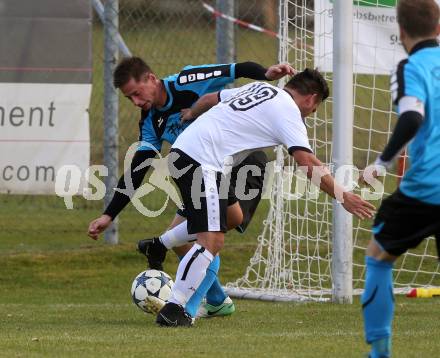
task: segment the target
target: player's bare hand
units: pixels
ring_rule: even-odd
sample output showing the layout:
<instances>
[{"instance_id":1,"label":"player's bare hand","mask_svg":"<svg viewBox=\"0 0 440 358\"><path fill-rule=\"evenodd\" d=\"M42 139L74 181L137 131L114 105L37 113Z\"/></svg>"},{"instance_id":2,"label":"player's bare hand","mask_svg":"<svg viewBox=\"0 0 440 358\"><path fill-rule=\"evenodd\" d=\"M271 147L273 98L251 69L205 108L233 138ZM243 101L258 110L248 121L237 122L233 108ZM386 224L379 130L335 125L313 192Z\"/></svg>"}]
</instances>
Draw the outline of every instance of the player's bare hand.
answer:
<instances>
[{"instance_id":1,"label":"player's bare hand","mask_svg":"<svg viewBox=\"0 0 440 358\"><path fill-rule=\"evenodd\" d=\"M101 233L111 224L112 220L110 216L106 215L102 215L102 216L92 221L89 225L88 232L88 236L94 240L97 240L100 233Z\"/></svg>"},{"instance_id":2,"label":"player's bare hand","mask_svg":"<svg viewBox=\"0 0 440 358\"><path fill-rule=\"evenodd\" d=\"M184 123L186 121L190 121L195 119L193 114L191 110L191 108L181 109L180 115L181 123Z\"/></svg>"},{"instance_id":3,"label":"player's bare hand","mask_svg":"<svg viewBox=\"0 0 440 358\"><path fill-rule=\"evenodd\" d=\"M277 64L269 67L265 74L265 75L268 80L277 80L287 75L292 76L296 73L296 70L288 64Z\"/></svg>"},{"instance_id":4,"label":"player's bare hand","mask_svg":"<svg viewBox=\"0 0 440 358\"><path fill-rule=\"evenodd\" d=\"M355 194L348 192L344 192L343 197L344 201L342 204L345 209L349 212L361 219L371 218L374 214L375 208L372 204L364 200L359 196Z\"/></svg>"}]
</instances>

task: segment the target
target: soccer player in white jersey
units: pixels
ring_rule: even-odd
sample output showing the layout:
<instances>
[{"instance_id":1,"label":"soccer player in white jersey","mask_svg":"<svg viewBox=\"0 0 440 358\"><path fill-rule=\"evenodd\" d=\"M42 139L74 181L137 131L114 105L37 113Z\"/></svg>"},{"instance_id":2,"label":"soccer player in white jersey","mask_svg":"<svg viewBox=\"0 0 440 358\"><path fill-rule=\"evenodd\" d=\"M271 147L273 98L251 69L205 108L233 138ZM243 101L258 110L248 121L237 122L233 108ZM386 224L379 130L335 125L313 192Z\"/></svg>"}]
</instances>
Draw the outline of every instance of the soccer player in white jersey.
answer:
<instances>
[{"instance_id":1,"label":"soccer player in white jersey","mask_svg":"<svg viewBox=\"0 0 440 358\"><path fill-rule=\"evenodd\" d=\"M186 66L178 73L159 79L148 65L140 57L129 57L123 59L116 68L113 75L114 84L133 104L141 109L139 125L139 145L129 167L119 180L117 188L112 199L101 216L92 221L89 226L88 235L94 240L98 239L100 233L107 229L111 223L130 202L132 193L126 190L129 181L135 191L140 187L152 164L152 160L161 150L164 141L173 144L177 137L189 126L191 122L181 123L180 114L181 110L190 107L204 94L218 91L239 78L247 78L255 80L277 80L288 74L292 75L294 71L289 64L277 64L266 68L254 62L248 62L225 64L209 64L193 66ZM190 248L194 239L186 231L186 212L184 208L179 208L168 230L159 237L139 241L138 245L139 251L146 255L151 269L162 270L162 266L167 250L172 248L179 257L183 257ZM206 294L206 303L197 313L198 317L211 317L229 315L235 311L234 304L224 291L217 277ZM241 211L228 210L228 226L243 233L251 220L259 201L261 194L251 200L241 200L233 195L234 183L232 179L229 199L230 207L239 202L240 206L234 205ZM262 168L260 177L250 176L246 181L246 190L261 190L263 184L264 170L267 161L265 152L254 152L243 161L242 165L253 164ZM187 311L195 317L196 313L195 306L187 306ZM220 257L216 256L217 266L220 265ZM214 271L209 269L208 276L214 275ZM155 179L162 181L162 176ZM241 168L236 167L235 172ZM154 172L150 178L154 177Z\"/></svg>"},{"instance_id":2,"label":"soccer player in white jersey","mask_svg":"<svg viewBox=\"0 0 440 358\"><path fill-rule=\"evenodd\" d=\"M293 76L283 89L261 82L255 82L236 89L230 89L203 96L183 117L196 117L210 108L185 131L177 139L173 145L169 159L170 172L180 191L187 213L187 229L190 234L197 234L197 242L180 262L170 300L159 312L156 322L164 326L191 326L193 321L185 311L186 304L204 296L200 289L210 285L201 285L202 281L206 284L206 271L211 269L212 262L223 246L224 242L224 234L227 230L226 216L227 202L227 179L231 169L235 166L252 151L261 148L284 144L297 163L305 169L309 178L318 179L320 188L334 198L339 200L347 211L361 218L371 217L374 207L356 195L347 191L336 184L330 173L314 155L309 144L304 118L315 111L320 103L328 97L329 91L326 81L317 70L306 70Z\"/></svg>"},{"instance_id":3,"label":"soccer player in white jersey","mask_svg":"<svg viewBox=\"0 0 440 358\"><path fill-rule=\"evenodd\" d=\"M397 6L397 20L399 25L401 41L409 57L401 61L391 81L394 103L397 107L398 119L392 135L387 145L376 161L376 165L389 167L405 145L410 142L408 150L411 161L411 167L404 175L398 189L383 201L377 213L372 230L374 237L370 242L366 251L366 271L365 288L362 298L362 305L366 342L371 345L370 358L386 358L391 356L392 323L394 310L393 283L392 271L394 261L409 249L417 246L426 238L432 235L436 237L438 253L440 258L440 71L440 50L438 39L440 32L440 10L435 0L400 0Z\"/></svg>"}]
</instances>

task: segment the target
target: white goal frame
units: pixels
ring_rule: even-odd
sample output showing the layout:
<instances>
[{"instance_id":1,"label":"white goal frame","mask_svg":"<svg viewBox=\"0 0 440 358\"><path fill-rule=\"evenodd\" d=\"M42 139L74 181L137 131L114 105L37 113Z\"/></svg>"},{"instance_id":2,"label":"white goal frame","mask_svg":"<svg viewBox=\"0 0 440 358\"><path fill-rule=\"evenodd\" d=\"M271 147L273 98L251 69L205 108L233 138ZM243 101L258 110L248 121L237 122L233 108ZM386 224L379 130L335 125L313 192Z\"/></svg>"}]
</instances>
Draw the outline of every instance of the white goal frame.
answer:
<instances>
[{"instance_id":1,"label":"white goal frame","mask_svg":"<svg viewBox=\"0 0 440 358\"><path fill-rule=\"evenodd\" d=\"M366 244L365 237L371 238L371 228L358 223L354 226L352 216L335 200L316 200L309 205L308 199L291 205L285 198L285 187L291 185L283 170L286 160L286 149L279 146L276 150L276 159L273 183L270 198L271 205L255 252L243 277L225 286L229 296L274 301L332 301L336 303L353 303L353 295L362 293L365 271L365 267L362 260ZM340 168L353 165L353 151L366 152L366 159L370 164L379 153L377 148L371 145L373 135L390 136L395 118L390 100L386 110L375 107L375 97L388 96L390 92L376 85L376 75L372 76L371 107L366 108L356 102L356 92L366 89L360 77L353 73L353 1L333 1L333 74L325 74L332 88L332 96L324 105L324 120L316 116L310 119L309 133L315 152L323 152L334 173ZM307 31L306 17L308 0L279 0L279 28L280 42L278 58L280 62L289 62L299 70L311 66L308 49L312 37ZM433 252L434 241L431 237L417 252L409 252L400 259L394 271L395 293L405 293L412 287L431 287L440 286L440 265L435 266L436 256ZM353 140L355 130L360 129L354 118L354 111L359 110L370 110L369 118L371 127L361 128L368 138L366 149ZM325 135L324 143L316 134L314 122L322 124L331 126L333 135ZM371 124L373 117L381 115L387 119L387 128L379 131ZM289 20L289 5L299 9L302 15ZM347 171L345 180L352 181L351 171ZM309 225L309 212L314 215L314 222ZM390 174L391 179L397 184L397 175ZM295 58L289 58L289 52L294 52ZM301 252L300 247L305 247L306 255ZM288 28L294 22L294 30ZM355 251L356 261L352 258ZM294 226L289 221L295 220Z\"/></svg>"}]
</instances>

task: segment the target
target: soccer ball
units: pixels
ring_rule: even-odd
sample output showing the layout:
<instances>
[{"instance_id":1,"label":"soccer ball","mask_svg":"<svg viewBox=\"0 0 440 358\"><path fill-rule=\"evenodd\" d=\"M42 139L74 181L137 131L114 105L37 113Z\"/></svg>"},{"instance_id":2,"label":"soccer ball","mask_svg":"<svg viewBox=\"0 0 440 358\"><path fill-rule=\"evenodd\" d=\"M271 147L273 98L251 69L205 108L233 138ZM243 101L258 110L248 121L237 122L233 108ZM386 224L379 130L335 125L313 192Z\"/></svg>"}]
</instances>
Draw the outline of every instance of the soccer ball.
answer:
<instances>
[{"instance_id":1,"label":"soccer ball","mask_svg":"<svg viewBox=\"0 0 440 358\"><path fill-rule=\"evenodd\" d=\"M163 271L155 270L147 270L138 274L132 283L131 292L132 300L138 308L147 313L153 313L147 306L146 298L149 296L154 299L157 299L165 302L171 297L171 290L174 283L169 275Z\"/></svg>"}]
</instances>

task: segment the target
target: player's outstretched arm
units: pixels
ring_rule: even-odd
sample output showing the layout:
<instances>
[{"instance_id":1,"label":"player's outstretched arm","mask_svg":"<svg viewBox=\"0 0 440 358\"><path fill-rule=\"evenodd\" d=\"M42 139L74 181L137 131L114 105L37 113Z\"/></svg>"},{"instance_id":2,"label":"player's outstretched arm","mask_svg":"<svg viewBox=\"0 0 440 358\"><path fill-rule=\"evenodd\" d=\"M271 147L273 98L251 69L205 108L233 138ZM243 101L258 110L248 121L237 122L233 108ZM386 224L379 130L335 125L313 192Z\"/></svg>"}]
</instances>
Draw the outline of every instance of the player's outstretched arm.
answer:
<instances>
[{"instance_id":1,"label":"player's outstretched arm","mask_svg":"<svg viewBox=\"0 0 440 358\"><path fill-rule=\"evenodd\" d=\"M141 169L136 169L146 161L155 157L156 153L150 149L146 151L137 151L132 160L130 168L130 177L134 191L128 195L122 192L116 190L111 201L101 216L90 223L88 229L88 236L96 241L99 235L108 228L114 219L125 207L130 201L133 194L140 186L144 178L150 167L150 164ZM126 175L122 175L118 183L117 188L123 191L126 189Z\"/></svg>"},{"instance_id":2,"label":"player's outstretched arm","mask_svg":"<svg viewBox=\"0 0 440 358\"><path fill-rule=\"evenodd\" d=\"M200 97L198 101L190 108L185 109L181 110L181 122L189 121L195 119L207 111L214 106L219 102L219 92L213 92L215 93L210 93Z\"/></svg>"},{"instance_id":3,"label":"player's outstretched arm","mask_svg":"<svg viewBox=\"0 0 440 358\"><path fill-rule=\"evenodd\" d=\"M375 162L364 170L359 180L364 184L368 183L368 178L364 178L364 173L370 173L374 179L378 176L377 166L382 167L389 168L392 164L395 157L401 152L408 142L412 140L417 133L424 120L424 103L416 97L405 96L400 99L398 103L399 111L399 117L390 139L382 153L377 158Z\"/></svg>"},{"instance_id":4,"label":"player's outstretched arm","mask_svg":"<svg viewBox=\"0 0 440 358\"><path fill-rule=\"evenodd\" d=\"M247 78L257 80L277 80L287 75L293 76L296 71L288 64L276 64L266 68L259 64L254 62L250 62L237 63L235 66L235 78Z\"/></svg>"},{"instance_id":5,"label":"player's outstretched arm","mask_svg":"<svg viewBox=\"0 0 440 358\"><path fill-rule=\"evenodd\" d=\"M302 150L295 150L292 155L297 163L306 173L309 179L322 190L332 197L340 201L345 209L352 214L356 215L359 219L371 218L375 209L373 205L367 202L357 195L347 191L337 184L331 175L329 169L324 166L322 162L312 153Z\"/></svg>"}]
</instances>

